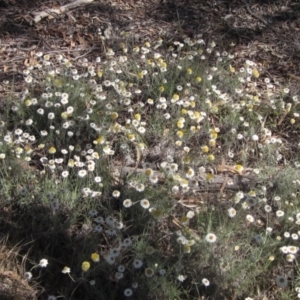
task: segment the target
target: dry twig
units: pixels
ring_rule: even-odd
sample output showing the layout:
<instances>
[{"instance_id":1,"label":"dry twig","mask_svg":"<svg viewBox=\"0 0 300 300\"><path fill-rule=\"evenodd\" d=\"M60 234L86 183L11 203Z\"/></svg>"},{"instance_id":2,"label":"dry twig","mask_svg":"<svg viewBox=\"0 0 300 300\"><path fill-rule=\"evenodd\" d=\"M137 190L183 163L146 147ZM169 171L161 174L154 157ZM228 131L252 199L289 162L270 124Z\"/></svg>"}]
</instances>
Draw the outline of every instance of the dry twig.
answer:
<instances>
[{"instance_id":1,"label":"dry twig","mask_svg":"<svg viewBox=\"0 0 300 300\"><path fill-rule=\"evenodd\" d=\"M64 13L79 6L83 4L87 4L92 2L95 0L78 0L76 1L60 7L61 8L56 8L48 9L45 11L39 12L35 12L33 13L34 17L33 19L35 23L36 23L40 22L43 18L48 17L49 19L53 19L54 17L54 15L59 15Z\"/></svg>"}]
</instances>

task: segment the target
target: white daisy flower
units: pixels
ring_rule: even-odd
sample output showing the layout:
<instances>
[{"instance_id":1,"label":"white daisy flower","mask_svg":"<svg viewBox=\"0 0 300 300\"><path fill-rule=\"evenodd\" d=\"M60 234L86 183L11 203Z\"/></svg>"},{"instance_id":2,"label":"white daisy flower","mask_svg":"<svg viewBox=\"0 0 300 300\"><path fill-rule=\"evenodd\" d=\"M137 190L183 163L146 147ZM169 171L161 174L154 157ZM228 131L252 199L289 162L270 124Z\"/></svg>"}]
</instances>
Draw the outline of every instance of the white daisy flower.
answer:
<instances>
[{"instance_id":1,"label":"white daisy flower","mask_svg":"<svg viewBox=\"0 0 300 300\"><path fill-rule=\"evenodd\" d=\"M124 295L125 297L129 297L133 295L133 293L132 289L128 288L124 290Z\"/></svg>"},{"instance_id":2,"label":"white daisy flower","mask_svg":"<svg viewBox=\"0 0 300 300\"><path fill-rule=\"evenodd\" d=\"M211 243L215 243L217 239L216 235L212 233L208 233L210 234L207 234L205 239L206 239L207 242Z\"/></svg>"},{"instance_id":3,"label":"white daisy flower","mask_svg":"<svg viewBox=\"0 0 300 300\"><path fill-rule=\"evenodd\" d=\"M48 264L48 260L46 259L41 259L39 263L39 266L44 267L46 267Z\"/></svg>"},{"instance_id":4,"label":"white daisy flower","mask_svg":"<svg viewBox=\"0 0 300 300\"><path fill-rule=\"evenodd\" d=\"M148 209L150 207L150 203L147 199L143 199L140 201L140 205L145 209Z\"/></svg>"},{"instance_id":5,"label":"white daisy flower","mask_svg":"<svg viewBox=\"0 0 300 300\"><path fill-rule=\"evenodd\" d=\"M136 258L133 262L133 267L137 269L142 267L143 263L141 260L137 259Z\"/></svg>"},{"instance_id":6,"label":"white daisy flower","mask_svg":"<svg viewBox=\"0 0 300 300\"><path fill-rule=\"evenodd\" d=\"M287 286L288 285L288 281L286 277L281 275L278 275L276 278L276 283L278 286L283 288Z\"/></svg>"},{"instance_id":7,"label":"white daisy flower","mask_svg":"<svg viewBox=\"0 0 300 300\"><path fill-rule=\"evenodd\" d=\"M202 280L202 284L206 286L206 287L210 285L210 283L208 279L204 278Z\"/></svg>"},{"instance_id":8,"label":"white daisy flower","mask_svg":"<svg viewBox=\"0 0 300 300\"><path fill-rule=\"evenodd\" d=\"M82 178L86 176L87 175L87 171L85 170L81 170L78 172L78 176Z\"/></svg>"}]
</instances>

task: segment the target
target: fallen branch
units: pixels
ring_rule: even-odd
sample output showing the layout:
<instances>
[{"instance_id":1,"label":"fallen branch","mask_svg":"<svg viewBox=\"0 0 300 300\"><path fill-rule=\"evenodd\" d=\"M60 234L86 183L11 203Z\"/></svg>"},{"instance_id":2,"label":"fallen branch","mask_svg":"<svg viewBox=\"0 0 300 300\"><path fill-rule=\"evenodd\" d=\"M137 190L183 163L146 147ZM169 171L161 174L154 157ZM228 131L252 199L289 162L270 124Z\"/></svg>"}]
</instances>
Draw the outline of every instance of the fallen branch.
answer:
<instances>
[{"instance_id":1,"label":"fallen branch","mask_svg":"<svg viewBox=\"0 0 300 300\"><path fill-rule=\"evenodd\" d=\"M219 191L221 194L225 189L234 190L238 190L246 188L244 187L249 187L253 184L257 183L257 175L253 174L250 174L246 176L240 176L237 174L231 174L229 177L229 174L218 174L214 175L211 179L207 180L207 177L205 173L200 173L193 179L196 179L198 183L198 187L193 187L193 192L210 191ZM113 177L118 181L118 178L123 178L131 174L140 174L146 171L144 169L122 166L124 167L115 166L112 170ZM159 183L164 183L166 179L165 173L158 171L154 171L154 175L158 176ZM231 184L229 183L231 179Z\"/></svg>"},{"instance_id":2,"label":"fallen branch","mask_svg":"<svg viewBox=\"0 0 300 300\"><path fill-rule=\"evenodd\" d=\"M76 0L76 1L60 7L61 8L55 8L47 9L46 11L38 12L33 12L34 17L33 19L35 23L36 23L40 22L43 18L48 17L49 19L53 19L55 15L59 15L64 13L79 6L83 4L87 4L92 2L95 0Z\"/></svg>"}]
</instances>

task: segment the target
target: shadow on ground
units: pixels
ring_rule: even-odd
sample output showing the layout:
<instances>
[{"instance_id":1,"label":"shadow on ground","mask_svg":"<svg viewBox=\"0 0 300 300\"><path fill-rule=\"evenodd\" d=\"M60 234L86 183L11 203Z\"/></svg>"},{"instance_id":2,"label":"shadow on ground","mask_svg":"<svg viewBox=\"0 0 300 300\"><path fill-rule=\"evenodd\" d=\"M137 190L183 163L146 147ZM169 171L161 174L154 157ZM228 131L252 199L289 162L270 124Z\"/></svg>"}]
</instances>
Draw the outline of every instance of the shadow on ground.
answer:
<instances>
[{"instance_id":1,"label":"shadow on ground","mask_svg":"<svg viewBox=\"0 0 300 300\"><path fill-rule=\"evenodd\" d=\"M25 264L25 271L29 271L34 265L31 260L35 259L35 265L42 258L48 259L49 265L45 268L37 267L32 270L33 278L38 284L36 288L40 294L39 299L47 299L43 296L54 294L57 291L63 292L66 298L75 300L78 299L120 299L119 297L123 292L123 287L115 282L107 278L107 273L96 268L85 275L85 280L77 278L82 278L81 263L86 260L90 260L90 249L95 249L98 253L100 249L96 249L98 237L85 225L82 225L82 220L78 220L78 226L71 226L67 212L63 212L55 214L48 208L38 203L33 203L29 205L20 205L22 198L14 201L8 206L2 206L1 211L0 224L1 230L0 235L7 238L7 245L20 245L20 254L29 258ZM89 281L96 278L98 287L101 286L101 292L92 293ZM67 274L63 274L62 271L65 266L73 266L71 271L72 277L79 279L74 283ZM18 274L22 279L24 274ZM82 256L84 252L87 256ZM20 257L17 258L21 261Z\"/></svg>"}]
</instances>

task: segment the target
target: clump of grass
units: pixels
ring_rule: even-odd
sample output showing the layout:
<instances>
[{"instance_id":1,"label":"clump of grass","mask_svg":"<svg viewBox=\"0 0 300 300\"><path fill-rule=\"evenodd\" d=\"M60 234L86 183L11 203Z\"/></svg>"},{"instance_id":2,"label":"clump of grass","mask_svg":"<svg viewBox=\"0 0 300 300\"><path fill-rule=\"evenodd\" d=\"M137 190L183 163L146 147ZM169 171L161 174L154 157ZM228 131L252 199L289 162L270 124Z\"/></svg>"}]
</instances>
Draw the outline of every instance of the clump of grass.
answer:
<instances>
[{"instance_id":1,"label":"clump of grass","mask_svg":"<svg viewBox=\"0 0 300 300\"><path fill-rule=\"evenodd\" d=\"M25 267L41 285L49 299L64 297L70 299L118 299L122 297L142 299L216 299L220 297L234 299L259 299L266 295L271 299L274 293L282 298L295 297L299 279L297 266L299 213L298 163L297 144L286 139L290 132L294 135L299 131L298 96L260 76L260 65L248 60L240 67L235 60L235 54L219 53L215 42L208 45L200 38L186 39L163 50L163 40L129 47L123 42L118 49L107 49L106 56L91 62L86 59L72 63L61 55L53 56L37 52L33 65L24 70L26 88L20 98L11 100L2 112L0 125L1 209L9 212L9 218L1 221L3 230L10 232L10 221L14 224L12 242L31 242L30 260L34 262L44 257L44 261L31 265L28 260ZM222 181L215 183L221 175Z\"/></svg>"},{"instance_id":2,"label":"clump of grass","mask_svg":"<svg viewBox=\"0 0 300 300\"><path fill-rule=\"evenodd\" d=\"M32 274L30 272L26 272L25 266L27 259L27 254L23 255L20 253L21 251L20 245L10 246L8 242L8 236L1 237L0 246L0 255L1 259L0 266L0 280L1 284L0 293L2 299L22 298L27 297L32 299L36 299L41 289L35 282L32 278Z\"/></svg>"}]
</instances>

